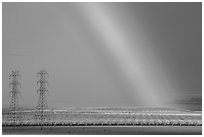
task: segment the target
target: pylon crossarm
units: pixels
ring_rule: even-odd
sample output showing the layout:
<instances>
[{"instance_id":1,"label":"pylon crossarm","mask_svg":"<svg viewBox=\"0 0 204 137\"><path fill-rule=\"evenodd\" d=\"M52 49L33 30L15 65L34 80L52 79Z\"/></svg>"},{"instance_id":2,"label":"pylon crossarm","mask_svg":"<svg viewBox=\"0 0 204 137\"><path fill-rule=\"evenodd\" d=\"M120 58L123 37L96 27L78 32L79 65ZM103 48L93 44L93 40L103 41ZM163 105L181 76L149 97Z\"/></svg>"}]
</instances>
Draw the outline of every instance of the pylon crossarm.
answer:
<instances>
[{"instance_id":1,"label":"pylon crossarm","mask_svg":"<svg viewBox=\"0 0 204 137\"><path fill-rule=\"evenodd\" d=\"M37 90L37 93L42 92L42 93L47 92L49 91L45 88L41 88Z\"/></svg>"},{"instance_id":2,"label":"pylon crossarm","mask_svg":"<svg viewBox=\"0 0 204 137\"><path fill-rule=\"evenodd\" d=\"M9 86L11 88L15 87L13 86L18 86L19 85L21 89L21 83L17 82L19 81L14 81L10 83Z\"/></svg>"},{"instance_id":3,"label":"pylon crossarm","mask_svg":"<svg viewBox=\"0 0 204 137\"><path fill-rule=\"evenodd\" d=\"M41 83L39 84L46 84L47 82L47 84L49 83L45 80L39 80L38 79L37 84Z\"/></svg>"},{"instance_id":4,"label":"pylon crossarm","mask_svg":"<svg viewBox=\"0 0 204 137\"><path fill-rule=\"evenodd\" d=\"M19 71L12 71L10 75L9 74L10 79L12 77L20 77L21 75L20 76Z\"/></svg>"},{"instance_id":5,"label":"pylon crossarm","mask_svg":"<svg viewBox=\"0 0 204 137\"><path fill-rule=\"evenodd\" d=\"M37 76L41 75L39 76L46 76L44 75L49 76L49 75L45 70L41 70L41 71L37 73Z\"/></svg>"},{"instance_id":6,"label":"pylon crossarm","mask_svg":"<svg viewBox=\"0 0 204 137\"><path fill-rule=\"evenodd\" d=\"M9 96L13 94L20 94L22 93L18 90L12 90L9 92Z\"/></svg>"}]
</instances>

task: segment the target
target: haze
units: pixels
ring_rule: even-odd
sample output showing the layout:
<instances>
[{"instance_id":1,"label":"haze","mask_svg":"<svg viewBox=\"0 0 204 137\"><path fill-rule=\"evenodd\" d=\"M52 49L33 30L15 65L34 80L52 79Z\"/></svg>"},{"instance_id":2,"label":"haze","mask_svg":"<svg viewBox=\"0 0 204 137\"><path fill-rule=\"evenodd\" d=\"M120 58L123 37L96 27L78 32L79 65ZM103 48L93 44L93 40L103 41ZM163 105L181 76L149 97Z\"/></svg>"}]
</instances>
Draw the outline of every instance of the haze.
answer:
<instances>
[{"instance_id":1,"label":"haze","mask_svg":"<svg viewBox=\"0 0 204 137\"><path fill-rule=\"evenodd\" d=\"M183 105L174 102L188 100L192 98L201 98L202 90L202 30L202 7L201 3L3 3L3 23L2 28L3 32L2 55L3 71L2 78L3 84L2 95L3 107L8 107L9 103L9 75L12 70L19 70L22 77L21 82L22 84L20 102L22 106L32 107L37 105L37 85L36 81L38 80L37 74L41 69L45 69L50 75L48 79L49 83L48 104L51 107L144 107L148 106L161 107L178 107L182 109ZM196 104L201 108L201 103Z\"/></svg>"}]
</instances>

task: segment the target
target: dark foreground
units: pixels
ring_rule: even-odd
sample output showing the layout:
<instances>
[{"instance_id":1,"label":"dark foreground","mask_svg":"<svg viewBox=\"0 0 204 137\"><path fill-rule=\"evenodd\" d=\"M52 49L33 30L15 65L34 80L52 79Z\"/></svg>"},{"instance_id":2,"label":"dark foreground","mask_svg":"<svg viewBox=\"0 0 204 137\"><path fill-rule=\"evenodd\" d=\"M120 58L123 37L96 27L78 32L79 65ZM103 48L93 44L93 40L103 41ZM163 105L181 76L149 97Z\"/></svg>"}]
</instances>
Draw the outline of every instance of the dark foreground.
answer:
<instances>
[{"instance_id":1,"label":"dark foreground","mask_svg":"<svg viewBox=\"0 0 204 137\"><path fill-rule=\"evenodd\" d=\"M37 127L30 126L26 127L15 127L15 129L11 127L2 127L2 134L51 134L56 134L54 135L63 134L81 134L90 135L92 134L97 135L95 134L102 135L108 134L117 135L144 135L201 135L202 133L202 126L72 126L74 127L68 126L55 126L57 127L51 126L43 127L42 131L41 129L40 131L40 127Z\"/></svg>"}]
</instances>

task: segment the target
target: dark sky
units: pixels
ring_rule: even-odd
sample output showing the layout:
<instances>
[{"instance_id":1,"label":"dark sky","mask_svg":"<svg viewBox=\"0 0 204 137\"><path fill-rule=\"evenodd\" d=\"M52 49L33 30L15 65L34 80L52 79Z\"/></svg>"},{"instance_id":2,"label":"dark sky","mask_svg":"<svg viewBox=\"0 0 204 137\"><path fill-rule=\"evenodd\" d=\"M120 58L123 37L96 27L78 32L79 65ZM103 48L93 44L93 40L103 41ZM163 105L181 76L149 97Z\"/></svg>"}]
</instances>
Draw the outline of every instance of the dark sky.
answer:
<instances>
[{"instance_id":1,"label":"dark sky","mask_svg":"<svg viewBox=\"0 0 204 137\"><path fill-rule=\"evenodd\" d=\"M23 106L36 106L38 96L36 91L38 87L36 83L38 79L36 73L44 69L50 74L49 81L48 105L54 107L79 107L84 106L88 107L123 106L152 106L183 107L178 104L174 104L176 100L188 100L192 98L201 98L202 88L202 3L3 3L3 42L2 46L3 66L3 90L2 94L3 102L3 106L8 106L9 102L9 81L8 76L12 70L19 70L22 76L21 82L22 84L20 102Z\"/></svg>"}]
</instances>

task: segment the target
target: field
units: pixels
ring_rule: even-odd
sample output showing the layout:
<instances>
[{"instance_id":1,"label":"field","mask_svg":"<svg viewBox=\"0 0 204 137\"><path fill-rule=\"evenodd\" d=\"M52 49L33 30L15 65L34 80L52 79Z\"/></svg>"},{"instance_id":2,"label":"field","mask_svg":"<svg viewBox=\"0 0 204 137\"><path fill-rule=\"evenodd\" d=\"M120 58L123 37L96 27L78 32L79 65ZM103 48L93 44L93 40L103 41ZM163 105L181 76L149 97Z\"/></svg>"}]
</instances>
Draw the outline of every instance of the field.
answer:
<instances>
[{"instance_id":1,"label":"field","mask_svg":"<svg viewBox=\"0 0 204 137\"><path fill-rule=\"evenodd\" d=\"M170 109L158 108L83 108L72 108L74 109L52 110L45 110L46 118L42 132L39 126L40 125L39 121L35 120L34 117L37 111L31 110L27 110L21 111L22 120L16 123L15 129L13 129L12 124L7 119L7 113L3 113L3 134L201 134L202 126L202 114L200 110L199 112L193 111L183 111Z\"/></svg>"}]
</instances>

